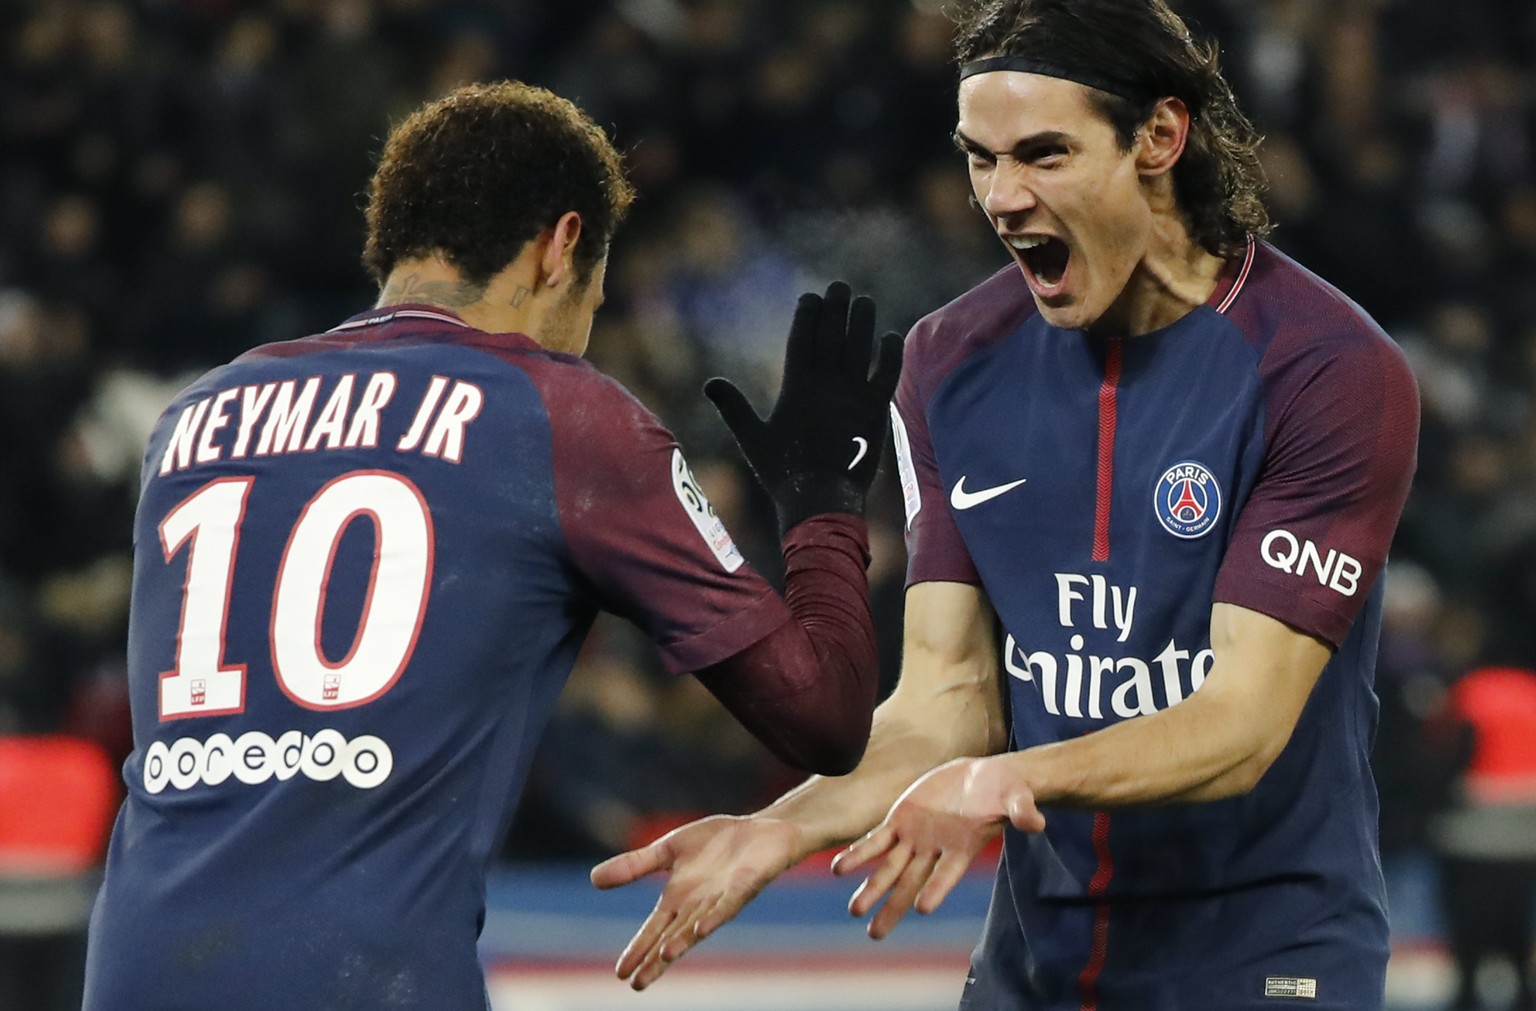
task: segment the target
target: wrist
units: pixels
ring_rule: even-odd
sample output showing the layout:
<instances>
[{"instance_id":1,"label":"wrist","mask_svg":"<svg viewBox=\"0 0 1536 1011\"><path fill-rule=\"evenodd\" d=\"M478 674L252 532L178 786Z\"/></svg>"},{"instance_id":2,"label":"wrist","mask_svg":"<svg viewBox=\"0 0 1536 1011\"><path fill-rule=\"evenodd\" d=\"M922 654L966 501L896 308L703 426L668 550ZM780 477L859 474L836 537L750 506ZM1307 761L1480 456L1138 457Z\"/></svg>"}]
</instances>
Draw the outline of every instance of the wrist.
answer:
<instances>
[{"instance_id":1,"label":"wrist","mask_svg":"<svg viewBox=\"0 0 1536 1011\"><path fill-rule=\"evenodd\" d=\"M830 513L836 513L862 516L865 510L866 488L848 476L830 476L812 473L799 473L790 476L769 490L779 522L781 536L810 517Z\"/></svg>"},{"instance_id":2,"label":"wrist","mask_svg":"<svg viewBox=\"0 0 1536 1011\"><path fill-rule=\"evenodd\" d=\"M819 843L807 827L794 820L775 813L771 807L743 816L744 820L751 822L758 831L773 835L779 839L787 855L786 869L797 864L816 853L833 845L833 842Z\"/></svg>"},{"instance_id":3,"label":"wrist","mask_svg":"<svg viewBox=\"0 0 1536 1011\"><path fill-rule=\"evenodd\" d=\"M783 534L781 541L787 572L804 566L823 567L828 563L823 550L830 549L856 556L863 568L867 569L871 561L868 528L864 517L855 514L822 512L808 517ZM806 560L805 551L823 549Z\"/></svg>"},{"instance_id":4,"label":"wrist","mask_svg":"<svg viewBox=\"0 0 1536 1011\"><path fill-rule=\"evenodd\" d=\"M827 780L814 776L758 811L746 816L751 820L778 824L792 847L796 863L831 848L843 845L857 838L878 822L886 808L881 808L878 816L867 822L860 821L856 812L835 796L828 798L822 796Z\"/></svg>"},{"instance_id":5,"label":"wrist","mask_svg":"<svg viewBox=\"0 0 1536 1011\"><path fill-rule=\"evenodd\" d=\"M1033 798L1036 789L1030 778L1031 771L1026 752L1008 752L991 756L972 759L973 764L966 778L967 793L988 817L1007 817L1010 802L1015 795L1025 792Z\"/></svg>"},{"instance_id":6,"label":"wrist","mask_svg":"<svg viewBox=\"0 0 1536 1011\"><path fill-rule=\"evenodd\" d=\"M1028 832L1039 832L1045 828L1045 820L1039 809L1035 783L1031 778L1033 770L1027 751L1002 754L975 760L977 764L967 784L969 795L971 782L975 781L978 797L972 801L974 814L985 819L1010 822L1017 829Z\"/></svg>"}]
</instances>

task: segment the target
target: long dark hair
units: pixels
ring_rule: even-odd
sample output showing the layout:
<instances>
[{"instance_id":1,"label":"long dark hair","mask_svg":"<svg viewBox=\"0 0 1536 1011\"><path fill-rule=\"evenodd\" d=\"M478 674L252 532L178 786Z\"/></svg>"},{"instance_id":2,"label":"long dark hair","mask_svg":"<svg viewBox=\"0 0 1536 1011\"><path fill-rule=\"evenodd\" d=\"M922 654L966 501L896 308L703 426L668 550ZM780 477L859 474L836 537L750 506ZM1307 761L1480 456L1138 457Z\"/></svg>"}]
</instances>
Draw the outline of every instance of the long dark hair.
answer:
<instances>
[{"instance_id":1,"label":"long dark hair","mask_svg":"<svg viewBox=\"0 0 1536 1011\"><path fill-rule=\"evenodd\" d=\"M1115 83L1118 94L1091 88L1091 102L1114 127L1123 149L1129 149L1137 132L1162 98L1179 98L1192 114L1187 146L1172 172L1177 201L1193 238L1214 255L1231 256L1243 248L1250 235L1263 236L1272 226L1262 200L1265 183L1257 152L1261 137L1240 109L1220 69L1218 48L1213 42L1194 39L1183 21L1161 0L977 0L957 12L956 56L960 64L995 56L1023 56Z\"/></svg>"}]
</instances>

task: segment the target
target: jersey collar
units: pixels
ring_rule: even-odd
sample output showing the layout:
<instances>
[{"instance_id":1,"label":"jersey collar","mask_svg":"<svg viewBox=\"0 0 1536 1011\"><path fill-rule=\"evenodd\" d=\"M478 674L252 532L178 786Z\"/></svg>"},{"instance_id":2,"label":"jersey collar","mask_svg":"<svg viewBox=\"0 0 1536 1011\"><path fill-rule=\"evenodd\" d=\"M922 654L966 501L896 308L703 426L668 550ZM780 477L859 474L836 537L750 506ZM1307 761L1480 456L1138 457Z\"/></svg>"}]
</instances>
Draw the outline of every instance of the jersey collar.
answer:
<instances>
[{"instance_id":1,"label":"jersey collar","mask_svg":"<svg viewBox=\"0 0 1536 1011\"><path fill-rule=\"evenodd\" d=\"M545 352L544 348L530 336L518 332L490 333L478 329L450 310L429 304L403 303L368 310L357 314L324 333L350 343L361 340L380 339L393 335L396 331L389 329L390 324L409 324L412 331L435 330L434 339L495 350Z\"/></svg>"},{"instance_id":2,"label":"jersey collar","mask_svg":"<svg viewBox=\"0 0 1536 1011\"><path fill-rule=\"evenodd\" d=\"M467 329L473 329L464 320L449 310L426 304L403 303L367 310L357 314L327 331L329 333L346 332L389 323L398 319L424 319Z\"/></svg>"},{"instance_id":3,"label":"jersey collar","mask_svg":"<svg viewBox=\"0 0 1536 1011\"><path fill-rule=\"evenodd\" d=\"M1256 241L1250 236L1244 253L1227 261L1218 278L1216 286L1207 302L1218 314L1225 314L1239 295L1251 271L1256 253Z\"/></svg>"}]
</instances>

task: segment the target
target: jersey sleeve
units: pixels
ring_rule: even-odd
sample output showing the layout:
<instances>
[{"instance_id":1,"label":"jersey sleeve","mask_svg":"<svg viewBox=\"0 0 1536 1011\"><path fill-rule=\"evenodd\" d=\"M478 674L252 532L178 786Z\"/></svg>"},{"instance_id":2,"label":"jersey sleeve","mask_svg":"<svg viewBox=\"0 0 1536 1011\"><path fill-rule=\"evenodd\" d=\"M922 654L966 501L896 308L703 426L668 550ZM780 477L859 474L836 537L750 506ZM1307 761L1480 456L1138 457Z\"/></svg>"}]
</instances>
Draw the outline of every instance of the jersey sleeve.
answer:
<instances>
[{"instance_id":1,"label":"jersey sleeve","mask_svg":"<svg viewBox=\"0 0 1536 1011\"><path fill-rule=\"evenodd\" d=\"M651 413L616 382L586 370L570 389L545 391L552 435L555 491L562 533L571 560L603 608L635 622L658 647L667 668L675 673L700 670L742 651L791 619L789 609L766 581L747 564L694 478L675 439Z\"/></svg>"},{"instance_id":2,"label":"jersey sleeve","mask_svg":"<svg viewBox=\"0 0 1536 1011\"><path fill-rule=\"evenodd\" d=\"M949 511L934 452L921 388L925 364L922 351L928 324L926 320L917 325L907 339L904 369L891 409L894 447L906 518L905 533L908 556L907 586L928 581L947 581L980 584L980 577Z\"/></svg>"},{"instance_id":3,"label":"jersey sleeve","mask_svg":"<svg viewBox=\"0 0 1536 1011\"><path fill-rule=\"evenodd\" d=\"M1259 611L1339 647L1383 568L1416 465L1419 404L1415 380L1399 350L1383 335L1369 334L1345 344L1317 345L1307 352L1260 364L1266 388L1266 455L1261 474L1237 521L1216 582L1214 599Z\"/></svg>"},{"instance_id":4,"label":"jersey sleeve","mask_svg":"<svg viewBox=\"0 0 1536 1011\"><path fill-rule=\"evenodd\" d=\"M867 743L879 682L878 652L865 574L869 558L867 532L863 518L841 513L816 514L792 528L785 537L785 600L794 618L748 649L698 674L700 680L748 730L791 767L832 775L846 774L856 766Z\"/></svg>"}]
</instances>

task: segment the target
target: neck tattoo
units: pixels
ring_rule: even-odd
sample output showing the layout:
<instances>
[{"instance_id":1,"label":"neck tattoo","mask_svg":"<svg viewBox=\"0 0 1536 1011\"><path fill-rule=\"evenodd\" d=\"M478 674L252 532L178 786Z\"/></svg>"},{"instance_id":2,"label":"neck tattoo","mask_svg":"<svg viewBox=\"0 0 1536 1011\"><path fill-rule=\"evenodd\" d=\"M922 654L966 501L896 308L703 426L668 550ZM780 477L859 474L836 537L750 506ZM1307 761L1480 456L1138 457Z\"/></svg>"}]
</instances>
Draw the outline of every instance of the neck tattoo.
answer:
<instances>
[{"instance_id":1,"label":"neck tattoo","mask_svg":"<svg viewBox=\"0 0 1536 1011\"><path fill-rule=\"evenodd\" d=\"M381 301L388 303L409 302L425 303L451 309L459 309L479 301L483 294L483 289L463 281L439 280L423 280L418 273L413 272L399 281L386 287Z\"/></svg>"}]
</instances>

